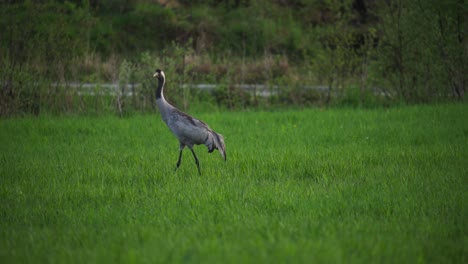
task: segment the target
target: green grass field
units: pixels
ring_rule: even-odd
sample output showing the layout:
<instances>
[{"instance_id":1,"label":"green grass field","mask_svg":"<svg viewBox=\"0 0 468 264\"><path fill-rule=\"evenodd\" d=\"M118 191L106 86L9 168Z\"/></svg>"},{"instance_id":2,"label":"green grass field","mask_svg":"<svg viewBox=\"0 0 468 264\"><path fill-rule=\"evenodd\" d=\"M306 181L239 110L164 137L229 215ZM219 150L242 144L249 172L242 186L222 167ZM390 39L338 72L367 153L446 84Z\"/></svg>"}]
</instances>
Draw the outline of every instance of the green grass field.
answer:
<instances>
[{"instance_id":1,"label":"green grass field","mask_svg":"<svg viewBox=\"0 0 468 264\"><path fill-rule=\"evenodd\" d=\"M221 112L193 114L224 135L227 146L227 162L223 161L218 152L209 154L203 145L195 148L201 163L202 176L198 175L191 153L186 148L180 169L174 172L178 154L178 143L157 115L138 115L122 119L115 117L64 117L0 119L0 263L468 263L467 189L468 185L468 106L461 104L449 105L401 107L388 109L317 109L262 112Z\"/></svg>"}]
</instances>

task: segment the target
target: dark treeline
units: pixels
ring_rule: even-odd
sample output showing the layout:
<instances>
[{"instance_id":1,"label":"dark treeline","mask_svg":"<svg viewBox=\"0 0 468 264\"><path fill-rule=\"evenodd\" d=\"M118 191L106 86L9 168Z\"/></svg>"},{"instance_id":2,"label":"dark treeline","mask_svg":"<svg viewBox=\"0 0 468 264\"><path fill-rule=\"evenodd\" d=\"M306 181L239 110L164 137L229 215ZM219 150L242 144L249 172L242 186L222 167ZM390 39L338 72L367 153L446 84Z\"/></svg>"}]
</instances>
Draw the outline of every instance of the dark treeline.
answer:
<instances>
[{"instance_id":1,"label":"dark treeline","mask_svg":"<svg viewBox=\"0 0 468 264\"><path fill-rule=\"evenodd\" d=\"M197 101L208 101L230 108L277 105L388 105L396 102L411 103L426 103L449 100L463 100L468 76L466 68L468 53L466 10L465 0L428 1L416 0L207 0L130 0L100 1L92 0L50 1L2 1L0 11L0 116L46 111L55 113L85 111L146 111L152 109L151 72L157 67L164 68L172 85L171 99L185 108ZM70 83L118 83L115 93L106 95L98 86L91 95L81 93ZM272 96L264 98L240 89L236 84L265 84ZM207 95L181 85L194 83L219 84L214 93ZM324 89L306 89L305 86L318 86ZM128 98L129 83L134 96Z\"/></svg>"}]
</instances>

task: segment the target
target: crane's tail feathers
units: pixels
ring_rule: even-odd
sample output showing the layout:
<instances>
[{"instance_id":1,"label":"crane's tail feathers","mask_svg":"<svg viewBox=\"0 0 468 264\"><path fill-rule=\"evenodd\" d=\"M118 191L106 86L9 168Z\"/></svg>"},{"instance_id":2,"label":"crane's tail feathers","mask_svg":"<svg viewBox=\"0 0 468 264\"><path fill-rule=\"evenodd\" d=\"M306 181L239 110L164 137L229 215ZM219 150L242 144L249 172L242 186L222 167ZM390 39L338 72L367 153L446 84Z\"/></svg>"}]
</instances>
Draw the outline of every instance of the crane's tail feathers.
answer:
<instances>
[{"instance_id":1,"label":"crane's tail feathers","mask_svg":"<svg viewBox=\"0 0 468 264\"><path fill-rule=\"evenodd\" d=\"M213 131L211 131L210 135L206 143L205 143L207 146L210 153L214 151L214 149L218 149L222 157L226 160L226 156L224 139L222 135L217 133Z\"/></svg>"}]
</instances>

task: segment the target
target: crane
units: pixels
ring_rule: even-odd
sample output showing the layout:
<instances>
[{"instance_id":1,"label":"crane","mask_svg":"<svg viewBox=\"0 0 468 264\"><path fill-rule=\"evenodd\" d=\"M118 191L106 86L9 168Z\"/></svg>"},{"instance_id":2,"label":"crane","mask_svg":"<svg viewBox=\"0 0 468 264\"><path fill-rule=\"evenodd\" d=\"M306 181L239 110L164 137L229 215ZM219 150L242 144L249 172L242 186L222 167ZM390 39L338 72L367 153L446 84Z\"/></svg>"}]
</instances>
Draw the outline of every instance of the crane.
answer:
<instances>
[{"instance_id":1,"label":"crane","mask_svg":"<svg viewBox=\"0 0 468 264\"><path fill-rule=\"evenodd\" d=\"M164 72L158 68L152 76L158 79L158 85L156 91L156 104L160 112L162 118L171 131L177 138L179 142L179 155L175 170L177 170L181 164L182 154L185 147L188 147L191 151L198 169L198 172L201 176L199 161L193 148L194 145L199 145L204 144L208 149L209 154L217 148L225 161L226 161L226 156L225 145L223 136L210 128L206 123L183 112L173 106L165 100L163 93L164 86L166 81Z\"/></svg>"}]
</instances>

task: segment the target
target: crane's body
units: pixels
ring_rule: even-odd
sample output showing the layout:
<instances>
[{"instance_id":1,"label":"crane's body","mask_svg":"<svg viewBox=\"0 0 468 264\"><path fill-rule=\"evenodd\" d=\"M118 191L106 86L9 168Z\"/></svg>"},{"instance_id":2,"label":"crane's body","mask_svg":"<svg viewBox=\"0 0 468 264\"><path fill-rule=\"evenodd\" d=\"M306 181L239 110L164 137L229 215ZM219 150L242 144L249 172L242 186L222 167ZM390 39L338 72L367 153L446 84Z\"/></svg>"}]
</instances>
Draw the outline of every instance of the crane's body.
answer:
<instances>
[{"instance_id":1,"label":"crane's body","mask_svg":"<svg viewBox=\"0 0 468 264\"><path fill-rule=\"evenodd\" d=\"M185 147L188 147L191 151L194 157L199 172L201 175L198 159L193 149L193 146L202 144L206 145L210 153L217 149L219 150L222 157L226 160L225 145L223 136L214 131L205 123L179 110L166 101L163 94L163 91L165 83L165 77L164 72L158 69L154 75L158 80L158 86L156 90L156 104L163 120L179 141L179 158L176 165L176 170L180 165L182 156L182 152Z\"/></svg>"}]
</instances>

